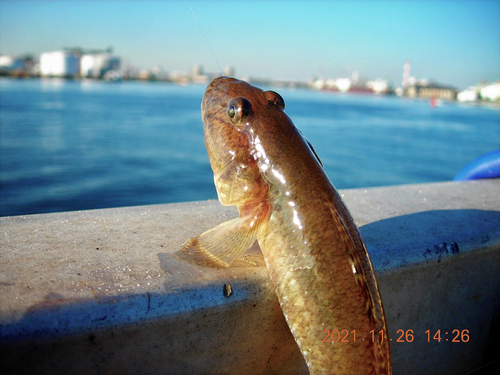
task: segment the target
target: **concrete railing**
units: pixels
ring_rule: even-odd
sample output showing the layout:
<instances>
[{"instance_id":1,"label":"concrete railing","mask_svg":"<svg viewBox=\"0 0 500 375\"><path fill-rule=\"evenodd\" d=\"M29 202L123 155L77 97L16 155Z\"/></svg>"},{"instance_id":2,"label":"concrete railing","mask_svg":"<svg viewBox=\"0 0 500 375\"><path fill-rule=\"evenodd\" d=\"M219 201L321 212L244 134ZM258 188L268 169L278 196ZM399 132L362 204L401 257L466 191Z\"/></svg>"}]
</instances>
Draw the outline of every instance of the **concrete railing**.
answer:
<instances>
[{"instance_id":1,"label":"concrete railing","mask_svg":"<svg viewBox=\"0 0 500 375\"><path fill-rule=\"evenodd\" d=\"M170 256L186 239L236 215L236 209L223 207L216 201L198 202L0 218L1 243L0 264L0 373L101 374L176 374L199 373L224 374L307 374L307 369L284 320L257 245L229 269L205 268L187 263ZM377 273L389 327L394 374L464 374L495 359L499 354L500 320L500 179L462 183L442 183L348 190L340 192L359 226Z\"/></svg>"}]
</instances>

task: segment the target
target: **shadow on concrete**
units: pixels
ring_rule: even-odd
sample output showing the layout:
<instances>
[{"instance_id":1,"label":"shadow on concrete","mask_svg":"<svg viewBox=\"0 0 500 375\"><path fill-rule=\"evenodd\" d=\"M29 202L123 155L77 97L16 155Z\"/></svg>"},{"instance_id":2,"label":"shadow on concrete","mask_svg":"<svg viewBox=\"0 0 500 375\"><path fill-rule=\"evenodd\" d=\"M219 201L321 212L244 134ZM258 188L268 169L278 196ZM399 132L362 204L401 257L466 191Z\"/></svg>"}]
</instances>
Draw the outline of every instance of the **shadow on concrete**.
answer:
<instances>
[{"instance_id":1,"label":"shadow on concrete","mask_svg":"<svg viewBox=\"0 0 500 375\"><path fill-rule=\"evenodd\" d=\"M375 268L385 308L391 341L391 350L394 373L409 374L463 374L497 358L500 348L497 338L500 334L499 314L500 310L500 212L474 209L433 210L394 217L364 225L360 230ZM467 330L471 338L466 342L453 342L452 332ZM410 331L414 335L411 342L401 339L401 334ZM442 340L432 338L439 330ZM433 332L429 340L427 331Z\"/></svg>"},{"instance_id":2,"label":"shadow on concrete","mask_svg":"<svg viewBox=\"0 0 500 375\"><path fill-rule=\"evenodd\" d=\"M234 373L253 374L256 368L260 373L277 374L299 373L307 367L287 327L278 303L269 301L274 298L255 288L253 283L234 282L232 296L225 296L221 285L195 285L188 288L172 290L167 293L147 293L95 300L68 301L53 295L47 296L47 302L34 306L17 322L0 326L0 366L3 374L35 373L40 374L161 374L203 374L207 373L228 374Z\"/></svg>"},{"instance_id":3,"label":"shadow on concrete","mask_svg":"<svg viewBox=\"0 0 500 375\"><path fill-rule=\"evenodd\" d=\"M500 246L500 212L474 209L460 209L456 210L434 210L393 217L368 224L359 228L375 268L379 272L399 268L411 264L423 262L439 262L444 258L471 251Z\"/></svg>"},{"instance_id":4,"label":"shadow on concrete","mask_svg":"<svg viewBox=\"0 0 500 375\"><path fill-rule=\"evenodd\" d=\"M257 247L250 252L250 258L241 258L238 267L220 270L188 266L166 253L158 253L159 264L167 276L163 290L151 292L85 300L69 300L56 293L49 293L43 302L34 306L18 321L0 326L0 366L4 373L125 373L172 373L203 373L208 368L219 373L253 373L257 368L263 373L288 373L298 368L304 370L304 362L288 329L271 288L262 283L267 273ZM465 255L469 259L474 258L473 251L500 247L500 211L462 210L429 211L400 216L378 221L361 227L361 232L376 270L384 277L384 272L401 269L403 274L406 266L421 264L439 268L449 260ZM397 280L399 290L393 291L393 310L399 314L410 311L403 298L415 285L410 273ZM489 359L498 347L499 326L497 313L495 322L477 322L490 341L476 344L486 346L489 353L485 356ZM428 279L425 298L432 299L429 304L437 309L440 302L428 296L435 284L445 282L437 277ZM393 325L394 329L416 327L413 318L421 316L408 314L408 325ZM474 291L469 302L472 313L482 297ZM423 325L420 334L430 328L443 328L444 317L435 326ZM430 353L431 344L423 342L421 353ZM456 311L462 311L468 305L458 299ZM231 283L231 297L223 292L226 283ZM172 281L179 277L182 271L185 283L176 284ZM401 362L407 363L408 351L404 349ZM442 300L442 310L450 316L450 310ZM433 348L445 348L445 344L435 343ZM438 298L446 294L436 287ZM450 358L439 357L444 366ZM470 320L463 328L472 327L474 321ZM452 280L449 285L464 288ZM414 308L425 306L419 300ZM401 322L399 315L395 315L394 322ZM470 351L470 347L463 343L463 350ZM474 279L466 279L466 283L475 283ZM491 270L499 264L488 264ZM413 348L417 348L416 343L407 343ZM490 296L488 301L495 300L496 296ZM432 310L420 308L420 312ZM495 307L488 303L490 310Z\"/></svg>"}]
</instances>

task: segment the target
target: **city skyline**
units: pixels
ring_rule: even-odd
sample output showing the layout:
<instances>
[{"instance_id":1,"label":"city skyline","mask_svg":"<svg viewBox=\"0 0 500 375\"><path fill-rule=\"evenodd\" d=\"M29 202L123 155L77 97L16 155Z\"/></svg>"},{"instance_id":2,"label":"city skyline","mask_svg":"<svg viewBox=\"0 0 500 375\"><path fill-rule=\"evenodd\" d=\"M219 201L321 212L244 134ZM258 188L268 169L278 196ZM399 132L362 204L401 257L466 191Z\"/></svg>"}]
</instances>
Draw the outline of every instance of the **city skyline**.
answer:
<instances>
[{"instance_id":1,"label":"city skyline","mask_svg":"<svg viewBox=\"0 0 500 375\"><path fill-rule=\"evenodd\" d=\"M408 60L412 66L411 75L463 89L480 81L495 81L500 79L500 1L418 2L409 1L297 2L272 1L266 2L180 1L52 1L0 1L0 53L18 55L31 53L39 57L40 53L69 47L96 48L105 49L112 46L116 55L122 57L122 64L145 70L159 65L166 71L189 71L193 64L202 64L206 71L215 73L229 65L236 68L236 75L287 80L307 80L311 77L347 77L357 70L362 78L371 79L381 78L388 80L395 86L401 85L404 62Z\"/></svg>"}]
</instances>

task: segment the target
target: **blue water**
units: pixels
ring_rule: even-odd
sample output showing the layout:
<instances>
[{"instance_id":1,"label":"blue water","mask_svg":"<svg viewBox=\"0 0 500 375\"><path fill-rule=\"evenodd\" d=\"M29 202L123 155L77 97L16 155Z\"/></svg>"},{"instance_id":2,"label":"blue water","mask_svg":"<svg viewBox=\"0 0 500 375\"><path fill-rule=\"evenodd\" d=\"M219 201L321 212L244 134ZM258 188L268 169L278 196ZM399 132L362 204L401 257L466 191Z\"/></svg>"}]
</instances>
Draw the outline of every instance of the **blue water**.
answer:
<instances>
[{"instance_id":1,"label":"blue water","mask_svg":"<svg viewBox=\"0 0 500 375\"><path fill-rule=\"evenodd\" d=\"M124 82L118 83L52 80L16 80L2 79L0 83L0 216L149 204L216 199L211 170L205 150L200 115L200 103L205 87L196 85L184 87L163 83ZM450 180L468 162L485 153L500 147L500 110L446 103L434 109L425 101L405 100L395 97L350 96L301 90L277 89L285 99L287 113L315 147L331 179L338 189Z\"/></svg>"}]
</instances>

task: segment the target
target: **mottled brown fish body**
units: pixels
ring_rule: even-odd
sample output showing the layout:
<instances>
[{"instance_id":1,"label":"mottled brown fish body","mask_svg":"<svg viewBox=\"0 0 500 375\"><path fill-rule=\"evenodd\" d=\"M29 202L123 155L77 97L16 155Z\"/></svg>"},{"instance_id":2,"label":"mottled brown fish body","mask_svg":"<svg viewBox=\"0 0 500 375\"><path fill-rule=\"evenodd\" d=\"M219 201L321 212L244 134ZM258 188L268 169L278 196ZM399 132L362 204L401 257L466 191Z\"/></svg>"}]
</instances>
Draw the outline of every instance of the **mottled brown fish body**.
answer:
<instances>
[{"instance_id":1,"label":"mottled brown fish body","mask_svg":"<svg viewBox=\"0 0 500 375\"><path fill-rule=\"evenodd\" d=\"M270 191L270 220L263 224L257 236L283 311L292 332L308 364L311 373L360 374L387 374L388 367L384 371L384 350L388 355L388 348L380 347L369 341L361 341L359 337L370 338L370 331L378 332L385 328L381 307L374 304L369 291L376 291L376 281L371 277L357 278L353 271L354 264L360 274L364 271L370 275L371 265L359 237L358 232L337 193L329 182L321 168L317 165L306 166L304 174L294 170L294 175L303 175L295 184L289 184L288 195L278 187ZM341 332L347 329L349 342L323 343L327 331L336 330ZM301 152L294 146L291 160L301 159L308 150ZM293 181L294 176L283 173L284 181ZM358 331L358 340L352 343L354 330Z\"/></svg>"},{"instance_id":2,"label":"mottled brown fish body","mask_svg":"<svg viewBox=\"0 0 500 375\"><path fill-rule=\"evenodd\" d=\"M237 205L240 214L239 218L223 224L189 241L184 248L225 267L257 239L261 248L286 320L312 374L391 374L391 365L386 323L381 299L372 265L359 233L348 211L324 171L312 148L285 113L283 98L271 91L265 92L246 83L231 78L223 77L213 81L208 87L203 100L202 109L206 144L219 197L223 205ZM325 343L326 330L344 332L337 342L332 342L331 335ZM350 342L342 342L345 332L349 333L346 338Z\"/></svg>"}]
</instances>

